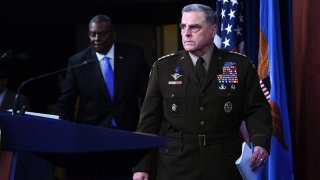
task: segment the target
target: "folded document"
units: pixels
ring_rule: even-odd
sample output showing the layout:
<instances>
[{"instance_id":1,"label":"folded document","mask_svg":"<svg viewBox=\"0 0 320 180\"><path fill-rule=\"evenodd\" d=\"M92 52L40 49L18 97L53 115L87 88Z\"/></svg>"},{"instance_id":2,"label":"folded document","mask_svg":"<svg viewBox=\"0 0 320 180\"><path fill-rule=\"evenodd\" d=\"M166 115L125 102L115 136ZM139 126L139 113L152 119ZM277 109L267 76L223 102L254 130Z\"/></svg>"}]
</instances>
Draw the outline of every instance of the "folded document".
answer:
<instances>
[{"instance_id":1,"label":"folded document","mask_svg":"<svg viewBox=\"0 0 320 180\"><path fill-rule=\"evenodd\" d=\"M250 159L252 155L252 149L248 146L246 142L243 142L242 147L242 152L241 156L237 159L235 163L241 175L244 180L256 180L257 175L259 172L261 168L261 167L256 168L253 170L251 169L250 164Z\"/></svg>"}]
</instances>

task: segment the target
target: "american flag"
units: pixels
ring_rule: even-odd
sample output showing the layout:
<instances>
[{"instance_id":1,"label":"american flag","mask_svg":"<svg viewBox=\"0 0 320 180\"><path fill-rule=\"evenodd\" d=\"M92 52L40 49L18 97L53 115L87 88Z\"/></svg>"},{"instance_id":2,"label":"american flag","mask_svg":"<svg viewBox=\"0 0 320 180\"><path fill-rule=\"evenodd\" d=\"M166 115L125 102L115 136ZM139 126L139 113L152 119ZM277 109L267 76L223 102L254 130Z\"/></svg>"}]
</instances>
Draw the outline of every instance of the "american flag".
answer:
<instances>
[{"instance_id":1,"label":"american flag","mask_svg":"<svg viewBox=\"0 0 320 180\"><path fill-rule=\"evenodd\" d=\"M244 5L242 0L217 0L216 5L216 14L218 17L217 30L217 34L215 37L214 41L218 48L230 50L237 52L244 53L245 28Z\"/></svg>"},{"instance_id":2,"label":"american flag","mask_svg":"<svg viewBox=\"0 0 320 180\"><path fill-rule=\"evenodd\" d=\"M245 54L245 37L246 33L245 28L245 12L243 0L216 0L216 14L218 18L217 27L217 33L214 39L214 42L219 49L224 49ZM244 120L240 127L240 134L245 141L249 144L249 135Z\"/></svg>"}]
</instances>

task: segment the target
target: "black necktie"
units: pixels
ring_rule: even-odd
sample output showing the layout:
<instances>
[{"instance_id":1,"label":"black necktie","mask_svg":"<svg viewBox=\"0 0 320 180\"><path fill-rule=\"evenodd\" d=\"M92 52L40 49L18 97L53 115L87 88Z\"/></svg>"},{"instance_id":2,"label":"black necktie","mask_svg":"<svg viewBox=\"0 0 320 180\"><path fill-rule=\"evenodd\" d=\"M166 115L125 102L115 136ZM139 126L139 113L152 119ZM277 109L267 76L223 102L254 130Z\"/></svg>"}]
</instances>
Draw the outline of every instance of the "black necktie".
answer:
<instances>
[{"instance_id":1,"label":"black necktie","mask_svg":"<svg viewBox=\"0 0 320 180\"><path fill-rule=\"evenodd\" d=\"M203 83L206 75L206 71L203 64L205 62L203 58L201 57L199 57L196 63L195 70L197 74L198 78L199 81L202 86Z\"/></svg>"}]
</instances>

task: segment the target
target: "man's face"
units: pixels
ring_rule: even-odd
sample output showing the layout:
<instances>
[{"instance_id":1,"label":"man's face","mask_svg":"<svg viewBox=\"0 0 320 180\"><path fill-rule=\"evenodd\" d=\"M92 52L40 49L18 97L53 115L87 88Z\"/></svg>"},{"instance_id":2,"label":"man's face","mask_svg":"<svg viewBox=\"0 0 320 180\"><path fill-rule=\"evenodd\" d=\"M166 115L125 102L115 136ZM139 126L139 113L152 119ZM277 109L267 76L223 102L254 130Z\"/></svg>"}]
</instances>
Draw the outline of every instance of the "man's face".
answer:
<instances>
[{"instance_id":1,"label":"man's face","mask_svg":"<svg viewBox=\"0 0 320 180\"><path fill-rule=\"evenodd\" d=\"M181 29L182 43L185 50L189 52L193 53L199 56L201 56L209 50L213 45L213 39L216 33L216 25L211 25L206 22L203 12L197 11L192 11L190 12L184 12L181 19L181 23L180 25Z\"/></svg>"},{"instance_id":2,"label":"man's face","mask_svg":"<svg viewBox=\"0 0 320 180\"><path fill-rule=\"evenodd\" d=\"M110 24L106 22L100 21L96 22L94 22L89 25L89 33L90 43L93 48L99 53L105 54L106 53L109 51L112 45L114 38L114 31Z\"/></svg>"}]
</instances>

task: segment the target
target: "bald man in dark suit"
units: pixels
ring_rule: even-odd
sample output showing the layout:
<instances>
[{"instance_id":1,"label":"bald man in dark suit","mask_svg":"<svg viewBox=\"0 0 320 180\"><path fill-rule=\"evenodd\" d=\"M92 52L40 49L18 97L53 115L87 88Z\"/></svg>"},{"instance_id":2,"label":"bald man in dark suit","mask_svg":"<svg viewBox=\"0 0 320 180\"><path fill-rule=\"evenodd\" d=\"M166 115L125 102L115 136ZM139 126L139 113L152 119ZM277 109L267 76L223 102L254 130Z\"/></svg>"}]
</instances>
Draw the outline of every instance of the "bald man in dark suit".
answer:
<instances>
[{"instance_id":1,"label":"bald man in dark suit","mask_svg":"<svg viewBox=\"0 0 320 180\"><path fill-rule=\"evenodd\" d=\"M142 48L136 46L118 42L114 42L115 33L113 25L109 17L102 15L98 15L91 20L89 26L89 35L91 42L91 46L71 57L69 61L70 66L76 65L88 61L87 65L68 71L63 88L62 87L61 95L56 104L58 108L60 117L63 119L71 120L75 118L76 122L104 127L115 127L121 129L133 131L136 127L139 114L139 101L143 100L146 90L149 71ZM102 70L102 60L104 56L108 57L114 72L114 97L111 98L104 80L104 76ZM79 98L78 114L74 115L75 110L74 107L78 96ZM114 117L114 122L111 121Z\"/></svg>"},{"instance_id":2,"label":"bald man in dark suit","mask_svg":"<svg viewBox=\"0 0 320 180\"><path fill-rule=\"evenodd\" d=\"M59 98L56 104L59 118L85 124L108 128L114 128L123 130L134 131L137 125L140 107L144 98L148 82L149 70L142 48L125 43L114 41L115 35L115 30L111 18L105 15L98 15L93 17L89 24L89 35L91 46L80 52L72 56L69 61L69 67L74 65L81 64L87 61L87 65L71 69L67 72L64 84ZM110 65L114 75L104 74L104 68ZM109 83L113 79L113 88L111 93ZM78 100L77 110L74 108Z\"/></svg>"}]
</instances>

